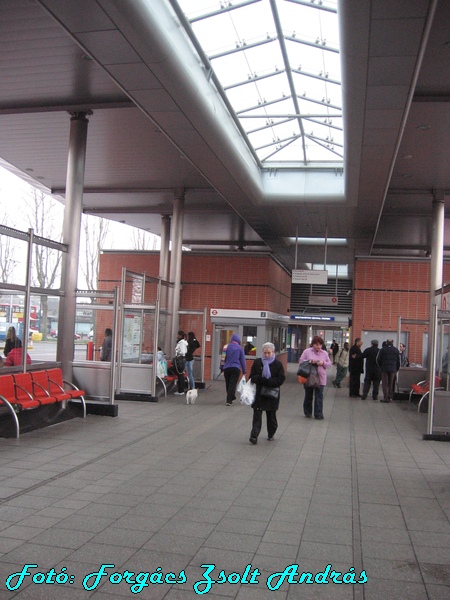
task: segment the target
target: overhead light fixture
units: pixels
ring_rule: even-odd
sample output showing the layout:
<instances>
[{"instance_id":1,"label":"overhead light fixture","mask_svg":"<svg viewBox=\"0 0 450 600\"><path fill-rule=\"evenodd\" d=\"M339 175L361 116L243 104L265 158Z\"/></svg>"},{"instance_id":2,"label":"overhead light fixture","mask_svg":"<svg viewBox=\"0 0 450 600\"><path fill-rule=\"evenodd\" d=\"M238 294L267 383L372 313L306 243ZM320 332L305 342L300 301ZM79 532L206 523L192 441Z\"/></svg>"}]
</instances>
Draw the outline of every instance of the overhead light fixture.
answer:
<instances>
[{"instance_id":1,"label":"overhead light fixture","mask_svg":"<svg viewBox=\"0 0 450 600\"><path fill-rule=\"evenodd\" d=\"M422 130L428 130L432 127L429 125L423 124L425 125L421 125L417 126L417 129Z\"/></svg>"},{"instance_id":2,"label":"overhead light fixture","mask_svg":"<svg viewBox=\"0 0 450 600\"><path fill-rule=\"evenodd\" d=\"M297 238L293 237L288 238L289 242L294 244L297 243L300 245L318 245L320 246L325 244L326 241L329 246L346 246L349 241L345 238L327 238L325 241L325 238L313 237L299 237Z\"/></svg>"},{"instance_id":3,"label":"overhead light fixture","mask_svg":"<svg viewBox=\"0 0 450 600\"><path fill-rule=\"evenodd\" d=\"M412 158L412 155L408 154L406 154L401 157L402 158L406 160L408 160Z\"/></svg>"}]
</instances>

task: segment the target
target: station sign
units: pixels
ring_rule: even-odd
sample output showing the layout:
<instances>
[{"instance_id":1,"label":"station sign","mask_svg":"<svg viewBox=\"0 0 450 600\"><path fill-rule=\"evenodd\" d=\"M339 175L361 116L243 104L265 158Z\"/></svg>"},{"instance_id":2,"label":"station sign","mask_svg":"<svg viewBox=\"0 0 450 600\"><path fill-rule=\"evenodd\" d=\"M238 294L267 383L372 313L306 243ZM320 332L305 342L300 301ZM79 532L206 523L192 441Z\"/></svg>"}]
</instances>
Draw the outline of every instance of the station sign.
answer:
<instances>
[{"instance_id":1,"label":"station sign","mask_svg":"<svg viewBox=\"0 0 450 600\"><path fill-rule=\"evenodd\" d=\"M338 300L337 296L316 296L310 295L308 301L309 305L314 306L338 306Z\"/></svg>"},{"instance_id":2,"label":"station sign","mask_svg":"<svg viewBox=\"0 0 450 600\"><path fill-rule=\"evenodd\" d=\"M331 322L335 321L335 317L333 316L311 315L305 315L302 314L298 315L291 315L291 320L301 321L306 322L314 321Z\"/></svg>"},{"instance_id":3,"label":"station sign","mask_svg":"<svg viewBox=\"0 0 450 600\"><path fill-rule=\"evenodd\" d=\"M292 284L328 284L328 270L308 270L294 269L292 272Z\"/></svg>"}]
</instances>

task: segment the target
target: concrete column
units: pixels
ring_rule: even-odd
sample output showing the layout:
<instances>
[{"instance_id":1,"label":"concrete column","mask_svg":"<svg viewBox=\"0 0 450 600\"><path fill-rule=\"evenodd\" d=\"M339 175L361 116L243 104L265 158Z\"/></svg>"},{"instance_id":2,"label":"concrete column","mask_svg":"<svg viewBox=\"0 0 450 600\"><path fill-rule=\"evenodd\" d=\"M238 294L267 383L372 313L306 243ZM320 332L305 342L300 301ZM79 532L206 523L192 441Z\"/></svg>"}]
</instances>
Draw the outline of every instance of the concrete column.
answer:
<instances>
[{"instance_id":1,"label":"concrete column","mask_svg":"<svg viewBox=\"0 0 450 600\"><path fill-rule=\"evenodd\" d=\"M84 182L86 150L88 121L87 116L91 111L71 113L68 156L63 234L63 242L68 245L68 253L63 255L61 281L65 295L61 298L58 325L58 337L57 360L61 361L64 377L72 380L72 366L74 347L74 340L76 309L76 292L79 258L79 252Z\"/></svg>"},{"instance_id":2,"label":"concrete column","mask_svg":"<svg viewBox=\"0 0 450 600\"><path fill-rule=\"evenodd\" d=\"M163 280L168 280L169 272L169 256L170 234L170 230L171 220L169 215L162 215L161 220L161 245L160 254L159 277ZM168 288L163 286L161 294L161 308L168 308L167 301L168 296L167 291Z\"/></svg>"},{"instance_id":3,"label":"concrete column","mask_svg":"<svg viewBox=\"0 0 450 600\"><path fill-rule=\"evenodd\" d=\"M170 215L161 215L161 245L160 254L159 277L165 281L169 281L169 259L170 231L171 219ZM171 356L172 342L170 338L171 334L171 325L172 321L170 317L165 318L165 326L163 329L159 329L159 339L162 344L164 352L167 352L169 357ZM169 288L164 285L161 286L160 305L160 323L161 323L162 310L170 310L169 303Z\"/></svg>"},{"instance_id":4,"label":"concrete column","mask_svg":"<svg viewBox=\"0 0 450 600\"><path fill-rule=\"evenodd\" d=\"M172 315L171 319L171 325L167 328L171 333L170 343L175 347L176 334L179 328L179 314L181 283L182 249L184 213L184 190L174 190L173 211L171 231L171 240L170 281L173 285L169 292L169 307Z\"/></svg>"},{"instance_id":5,"label":"concrete column","mask_svg":"<svg viewBox=\"0 0 450 600\"><path fill-rule=\"evenodd\" d=\"M434 314L434 307L438 302L435 296L435 292L443 287L443 260L444 238L445 212L445 199L443 190L434 191L432 206L432 230L430 268L430 301L428 345L428 367L430 379L434 380L434 376L430 370L434 353L436 349L432 348L431 337L432 325L431 321Z\"/></svg>"}]
</instances>

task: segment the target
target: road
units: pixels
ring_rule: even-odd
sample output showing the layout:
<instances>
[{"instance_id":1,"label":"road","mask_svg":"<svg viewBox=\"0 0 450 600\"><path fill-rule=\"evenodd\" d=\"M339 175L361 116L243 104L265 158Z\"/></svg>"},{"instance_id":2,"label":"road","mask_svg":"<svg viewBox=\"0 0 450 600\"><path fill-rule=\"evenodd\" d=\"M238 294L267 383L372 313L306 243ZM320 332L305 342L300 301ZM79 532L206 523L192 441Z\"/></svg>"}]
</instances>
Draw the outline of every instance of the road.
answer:
<instances>
[{"instance_id":1,"label":"road","mask_svg":"<svg viewBox=\"0 0 450 600\"><path fill-rule=\"evenodd\" d=\"M35 342L29 347L28 352L33 362L34 361L40 360L47 361L55 361L56 359L57 340L47 340L49 341ZM74 360L86 360L87 345L86 341L75 341L75 353Z\"/></svg>"}]
</instances>

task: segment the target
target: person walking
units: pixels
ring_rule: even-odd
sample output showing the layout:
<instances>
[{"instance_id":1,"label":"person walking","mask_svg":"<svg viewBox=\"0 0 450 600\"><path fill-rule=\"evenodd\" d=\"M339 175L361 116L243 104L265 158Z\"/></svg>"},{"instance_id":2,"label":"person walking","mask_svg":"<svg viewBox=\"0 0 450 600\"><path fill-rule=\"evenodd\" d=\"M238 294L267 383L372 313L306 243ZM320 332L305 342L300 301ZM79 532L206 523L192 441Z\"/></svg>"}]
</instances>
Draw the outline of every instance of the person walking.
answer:
<instances>
[{"instance_id":1,"label":"person walking","mask_svg":"<svg viewBox=\"0 0 450 600\"><path fill-rule=\"evenodd\" d=\"M361 347L363 343L361 338L356 338L354 345L350 348L349 355L349 365L348 369L350 374L349 389L349 396L354 398L361 397L360 390L360 378L363 371L364 361L363 363Z\"/></svg>"},{"instance_id":2,"label":"person walking","mask_svg":"<svg viewBox=\"0 0 450 600\"><path fill-rule=\"evenodd\" d=\"M372 384L372 400L378 400L378 394L381 377L381 373L380 368L377 362L377 358L379 351L379 341L375 339L371 341L371 346L363 351L362 355L362 359L365 360L365 375L363 387L363 392L361 397L362 401L366 399L369 393Z\"/></svg>"},{"instance_id":3,"label":"person walking","mask_svg":"<svg viewBox=\"0 0 450 600\"><path fill-rule=\"evenodd\" d=\"M20 339L16 334L16 330L14 326L10 326L7 331L5 341L4 352L4 356L7 357L10 351L14 348L22 348L22 343Z\"/></svg>"},{"instance_id":4,"label":"person walking","mask_svg":"<svg viewBox=\"0 0 450 600\"><path fill-rule=\"evenodd\" d=\"M236 388L242 370L242 375L246 375L246 366L244 349L242 348L240 338L237 334L233 334L229 343L226 348L223 370L226 386L226 391L227 395L226 402L226 406L231 406L236 397Z\"/></svg>"},{"instance_id":5,"label":"person walking","mask_svg":"<svg viewBox=\"0 0 450 600\"><path fill-rule=\"evenodd\" d=\"M266 414L268 440L273 441L278 426L276 413L279 407L280 395L280 387L285 380L285 375L284 368L281 362L276 359L274 344L267 342L262 345L262 358L257 358L253 362L249 378L256 386L255 400L252 406L253 410L253 414L252 427L249 440L253 445L257 444L258 437L261 431L262 423L262 414L264 410Z\"/></svg>"},{"instance_id":6,"label":"person walking","mask_svg":"<svg viewBox=\"0 0 450 600\"><path fill-rule=\"evenodd\" d=\"M200 344L196 338L194 332L190 331L187 336L186 366L187 376L188 374L189 388L191 389L195 389L195 381L193 373L194 358L194 354L197 349L200 348Z\"/></svg>"},{"instance_id":7,"label":"person walking","mask_svg":"<svg viewBox=\"0 0 450 600\"><path fill-rule=\"evenodd\" d=\"M330 350L332 354L332 359L333 365L336 364L336 358L337 354L339 351L339 345L336 340L337 339L333 339L333 341L330 347Z\"/></svg>"},{"instance_id":8,"label":"person walking","mask_svg":"<svg viewBox=\"0 0 450 600\"><path fill-rule=\"evenodd\" d=\"M331 368L332 364L328 352L323 349L323 339L319 336L314 336L310 347L304 350L299 360L299 364L304 361L308 361L317 366L320 384L318 388L311 388L304 386L305 392L303 407L305 417L312 418L313 411L315 419L324 420L323 411L323 394L327 379L326 369ZM314 398L314 412L313 409L313 396Z\"/></svg>"},{"instance_id":9,"label":"person walking","mask_svg":"<svg viewBox=\"0 0 450 600\"><path fill-rule=\"evenodd\" d=\"M177 343L175 349L175 358L182 357L182 367L176 364L172 365L177 375L177 391L174 392L174 395L184 395L184 372L186 363L185 358L187 350L188 344L186 340L186 335L184 331L180 330L177 333ZM176 363L175 359L173 362Z\"/></svg>"},{"instance_id":10,"label":"person walking","mask_svg":"<svg viewBox=\"0 0 450 600\"><path fill-rule=\"evenodd\" d=\"M349 346L348 342L345 342L343 347L337 356L336 361L336 377L334 381L332 381L332 385L337 388L341 388L341 383L347 374L348 367L349 361Z\"/></svg>"},{"instance_id":11,"label":"person walking","mask_svg":"<svg viewBox=\"0 0 450 600\"><path fill-rule=\"evenodd\" d=\"M378 354L377 362L381 370L381 375L383 394L383 398L380 402L390 402L393 398L395 376L400 367L400 354L397 348L393 344L393 339L388 339L385 346L383 346Z\"/></svg>"}]
</instances>

